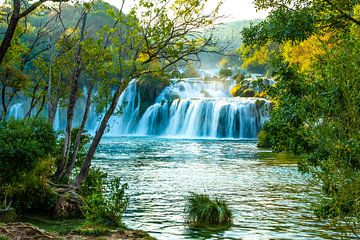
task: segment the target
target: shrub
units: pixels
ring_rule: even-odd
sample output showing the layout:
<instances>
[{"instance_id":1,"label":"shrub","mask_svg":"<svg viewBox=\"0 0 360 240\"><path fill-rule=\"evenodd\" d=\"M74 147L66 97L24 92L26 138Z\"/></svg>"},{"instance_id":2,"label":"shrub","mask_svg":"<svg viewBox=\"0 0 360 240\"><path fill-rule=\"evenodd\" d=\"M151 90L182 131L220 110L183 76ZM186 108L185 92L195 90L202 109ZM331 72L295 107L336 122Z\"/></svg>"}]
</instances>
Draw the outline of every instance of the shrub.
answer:
<instances>
[{"instance_id":1,"label":"shrub","mask_svg":"<svg viewBox=\"0 0 360 240\"><path fill-rule=\"evenodd\" d=\"M102 191L94 193L86 198L84 205L82 208L83 213L87 221L92 224L108 227L120 228L123 227L122 220L123 215L127 207L128 203L128 199L125 195L125 191L128 187L127 184L121 184L120 178L115 178L107 185L103 187Z\"/></svg>"},{"instance_id":2,"label":"shrub","mask_svg":"<svg viewBox=\"0 0 360 240\"><path fill-rule=\"evenodd\" d=\"M186 217L187 221L190 225L199 227L226 226L230 226L232 222L232 213L225 201L218 199L212 200L208 195L204 194L199 194L191 193L187 200L187 204L185 209Z\"/></svg>"},{"instance_id":3,"label":"shrub","mask_svg":"<svg viewBox=\"0 0 360 240\"><path fill-rule=\"evenodd\" d=\"M56 145L56 134L53 130L51 125L44 119L38 119L16 120L12 119L7 122L0 122L0 200L8 199L8 201L12 201L15 209L18 210L38 209L47 210L53 207L56 199L56 195L50 188L47 183L52 171L52 167L54 163L53 156Z\"/></svg>"},{"instance_id":4,"label":"shrub","mask_svg":"<svg viewBox=\"0 0 360 240\"><path fill-rule=\"evenodd\" d=\"M101 169L97 168L91 168L88 175L83 183L80 188L79 192L81 196L86 197L90 196L97 193L101 192L104 184L107 177L107 173L103 172Z\"/></svg>"},{"instance_id":5,"label":"shrub","mask_svg":"<svg viewBox=\"0 0 360 240\"><path fill-rule=\"evenodd\" d=\"M8 122L4 121L0 123L0 183L7 183L15 181L26 173L31 171L40 161L50 157L50 156L54 151L56 147L56 135L51 126L46 120L40 119L16 120L12 119Z\"/></svg>"},{"instance_id":6,"label":"shrub","mask_svg":"<svg viewBox=\"0 0 360 240\"><path fill-rule=\"evenodd\" d=\"M263 130L261 130L258 135L258 142L257 146L260 148L271 148L271 145L270 140L267 135L267 133Z\"/></svg>"}]
</instances>

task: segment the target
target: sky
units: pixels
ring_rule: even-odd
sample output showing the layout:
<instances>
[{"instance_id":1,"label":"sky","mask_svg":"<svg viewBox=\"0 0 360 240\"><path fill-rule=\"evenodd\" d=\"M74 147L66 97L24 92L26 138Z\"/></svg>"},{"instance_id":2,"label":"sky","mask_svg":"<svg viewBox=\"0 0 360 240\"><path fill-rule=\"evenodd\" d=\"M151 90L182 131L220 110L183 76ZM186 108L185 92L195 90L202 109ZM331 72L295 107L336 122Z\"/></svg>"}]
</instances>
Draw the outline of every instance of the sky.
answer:
<instances>
[{"instance_id":1,"label":"sky","mask_svg":"<svg viewBox=\"0 0 360 240\"><path fill-rule=\"evenodd\" d=\"M239 20L248 20L260 18L265 18L267 13L265 11L257 12L253 3L253 0L223 0L223 4L220 11L220 14L223 15L227 16L226 22L234 21ZM121 1L117 0L105 0L105 1L110 3L120 8L120 5ZM210 9L213 5L215 7L218 1L219 0L209 0L208 4ZM128 6L135 0L128 0Z\"/></svg>"}]
</instances>

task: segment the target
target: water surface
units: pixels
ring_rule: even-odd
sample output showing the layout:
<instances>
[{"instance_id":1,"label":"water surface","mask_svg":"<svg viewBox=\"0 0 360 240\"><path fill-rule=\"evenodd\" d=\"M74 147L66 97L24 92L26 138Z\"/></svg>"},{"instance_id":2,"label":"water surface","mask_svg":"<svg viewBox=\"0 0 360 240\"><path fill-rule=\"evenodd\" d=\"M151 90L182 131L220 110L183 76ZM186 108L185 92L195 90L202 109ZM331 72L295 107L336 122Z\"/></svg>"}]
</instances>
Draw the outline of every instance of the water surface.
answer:
<instances>
[{"instance_id":1,"label":"water surface","mask_svg":"<svg viewBox=\"0 0 360 240\"><path fill-rule=\"evenodd\" d=\"M94 165L100 167L108 172L110 176L121 176L124 182L129 184L130 203L124 219L125 223L128 227L141 229L147 231L153 236L159 239L339 239L340 235L314 216L310 204L314 197L313 191L308 185L305 177L297 171L296 160L286 155L276 155L267 151L258 149L255 141L216 140L208 139L172 139L149 137L107 137L102 142L97 153ZM205 193L226 199L234 213L234 225L230 229L222 231L207 231L188 228L184 223L184 208L189 192Z\"/></svg>"}]
</instances>

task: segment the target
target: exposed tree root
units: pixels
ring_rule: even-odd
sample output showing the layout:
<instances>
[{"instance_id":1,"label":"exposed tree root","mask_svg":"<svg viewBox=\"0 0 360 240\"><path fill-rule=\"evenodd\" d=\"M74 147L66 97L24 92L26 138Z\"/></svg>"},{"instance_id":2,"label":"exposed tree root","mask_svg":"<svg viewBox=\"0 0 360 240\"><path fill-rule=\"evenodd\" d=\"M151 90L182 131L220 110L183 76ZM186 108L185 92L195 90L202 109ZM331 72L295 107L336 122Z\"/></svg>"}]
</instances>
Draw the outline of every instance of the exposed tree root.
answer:
<instances>
[{"instance_id":1,"label":"exposed tree root","mask_svg":"<svg viewBox=\"0 0 360 240\"><path fill-rule=\"evenodd\" d=\"M56 202L55 211L55 215L61 217L77 217L82 215L81 211L81 207L83 203L83 198L76 192L76 188L74 186L70 185L58 184L50 183L50 185L53 189L58 195L57 204Z\"/></svg>"},{"instance_id":2,"label":"exposed tree root","mask_svg":"<svg viewBox=\"0 0 360 240\"><path fill-rule=\"evenodd\" d=\"M60 239L58 236L48 233L32 225L23 223L9 223L4 226L0 226L0 234L9 238L9 239L16 240L30 240L37 239L42 240L51 239L49 240L56 239Z\"/></svg>"}]
</instances>

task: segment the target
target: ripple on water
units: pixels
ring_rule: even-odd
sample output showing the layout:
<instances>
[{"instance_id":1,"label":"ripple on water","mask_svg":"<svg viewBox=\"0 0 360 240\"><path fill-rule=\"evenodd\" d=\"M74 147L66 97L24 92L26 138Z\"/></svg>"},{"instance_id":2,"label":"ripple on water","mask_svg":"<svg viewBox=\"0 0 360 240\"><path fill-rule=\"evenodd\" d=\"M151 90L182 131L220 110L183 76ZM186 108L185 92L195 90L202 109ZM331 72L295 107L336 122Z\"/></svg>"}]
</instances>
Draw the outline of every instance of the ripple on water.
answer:
<instances>
[{"instance_id":1,"label":"ripple on water","mask_svg":"<svg viewBox=\"0 0 360 240\"><path fill-rule=\"evenodd\" d=\"M108 172L110 176L121 176L129 185L130 204L124 219L125 223L130 227L143 229L159 239L339 239L339 233L326 227L326 223L320 221L313 216L310 206L314 190L310 189L306 183L306 179L297 170L296 161L285 155L277 155L256 148L256 141L218 141L209 139L197 140L133 137L123 137L121 138L105 138L100 145L93 164ZM234 225L229 230L216 232L187 228L184 224L184 208L189 192L203 192L226 199L234 213Z\"/></svg>"}]
</instances>

